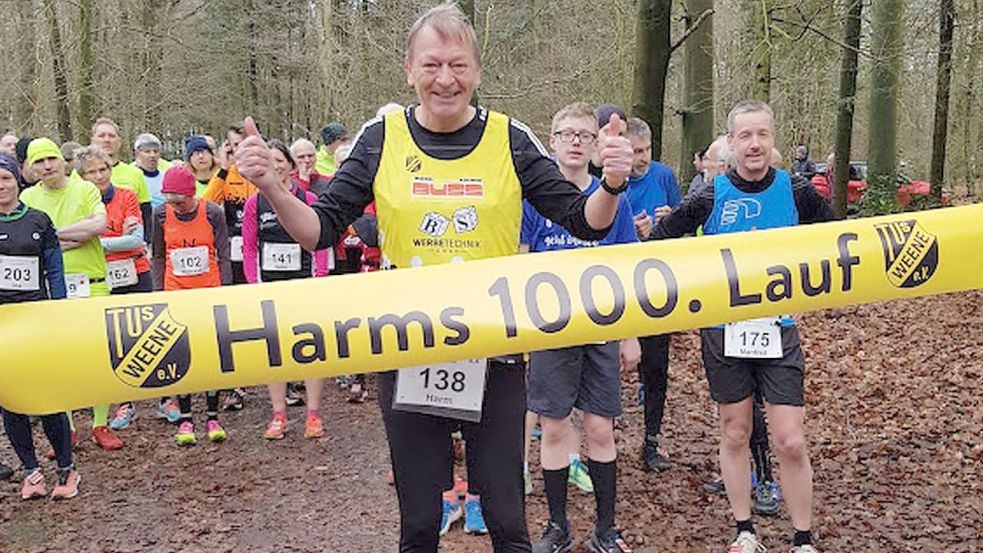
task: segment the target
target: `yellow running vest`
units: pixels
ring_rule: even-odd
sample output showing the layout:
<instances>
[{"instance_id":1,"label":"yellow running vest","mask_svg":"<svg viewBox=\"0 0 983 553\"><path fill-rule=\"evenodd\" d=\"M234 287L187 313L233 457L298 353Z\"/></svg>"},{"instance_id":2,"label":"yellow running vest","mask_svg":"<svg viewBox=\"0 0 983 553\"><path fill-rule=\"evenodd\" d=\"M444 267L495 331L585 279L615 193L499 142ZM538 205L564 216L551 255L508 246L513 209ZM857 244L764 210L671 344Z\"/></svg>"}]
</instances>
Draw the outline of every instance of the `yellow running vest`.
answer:
<instances>
[{"instance_id":1,"label":"yellow running vest","mask_svg":"<svg viewBox=\"0 0 983 553\"><path fill-rule=\"evenodd\" d=\"M501 113L487 112L487 122L480 141L472 151L460 159L442 160L427 155L412 138L404 111L395 111L384 116L385 133L379 168L373 184L376 203L383 268L402 268L464 261L518 253L522 211L521 187L514 168L509 137L509 118Z\"/></svg>"}]
</instances>

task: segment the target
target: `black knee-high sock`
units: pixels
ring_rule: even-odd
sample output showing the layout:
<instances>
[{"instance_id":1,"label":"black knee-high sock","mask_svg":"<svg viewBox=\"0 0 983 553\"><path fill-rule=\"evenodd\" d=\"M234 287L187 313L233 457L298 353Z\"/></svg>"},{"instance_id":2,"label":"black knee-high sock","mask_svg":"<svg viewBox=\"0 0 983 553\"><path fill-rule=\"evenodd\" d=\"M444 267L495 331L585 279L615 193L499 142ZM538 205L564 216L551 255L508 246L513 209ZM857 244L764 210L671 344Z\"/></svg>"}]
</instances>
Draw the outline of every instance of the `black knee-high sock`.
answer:
<instances>
[{"instance_id":1,"label":"black knee-high sock","mask_svg":"<svg viewBox=\"0 0 983 553\"><path fill-rule=\"evenodd\" d=\"M219 407L219 396L217 390L212 392L206 392L206 412L207 420L217 420L217 418Z\"/></svg>"},{"instance_id":2,"label":"black knee-high sock","mask_svg":"<svg viewBox=\"0 0 983 553\"><path fill-rule=\"evenodd\" d=\"M569 466L558 470L543 470L544 479L550 517L550 521L564 529L568 529L568 522L566 513L567 495L567 483L569 471Z\"/></svg>"},{"instance_id":3,"label":"black knee-high sock","mask_svg":"<svg viewBox=\"0 0 983 553\"><path fill-rule=\"evenodd\" d=\"M181 420L192 420L191 407L191 396L187 394L178 396L178 404L181 415Z\"/></svg>"},{"instance_id":4,"label":"black knee-high sock","mask_svg":"<svg viewBox=\"0 0 983 553\"><path fill-rule=\"evenodd\" d=\"M595 531L599 534L614 526L616 493L616 460L604 463L589 459L587 463L594 488L597 516Z\"/></svg>"}]
</instances>

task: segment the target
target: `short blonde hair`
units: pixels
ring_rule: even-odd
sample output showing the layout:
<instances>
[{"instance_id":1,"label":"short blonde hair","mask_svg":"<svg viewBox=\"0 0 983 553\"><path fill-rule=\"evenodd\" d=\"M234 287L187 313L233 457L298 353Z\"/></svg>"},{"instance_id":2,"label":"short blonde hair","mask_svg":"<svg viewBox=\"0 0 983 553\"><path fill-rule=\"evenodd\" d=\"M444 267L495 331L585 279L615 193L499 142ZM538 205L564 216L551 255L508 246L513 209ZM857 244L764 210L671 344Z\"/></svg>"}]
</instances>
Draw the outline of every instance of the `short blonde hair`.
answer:
<instances>
[{"instance_id":1,"label":"short blonde hair","mask_svg":"<svg viewBox=\"0 0 983 553\"><path fill-rule=\"evenodd\" d=\"M555 132L562 120L569 118L585 118L591 120L592 124L592 128L596 131L598 127L595 115L592 107L585 102L579 101L570 104L562 108L553 116L551 128L551 132Z\"/></svg>"},{"instance_id":2,"label":"short blonde hair","mask_svg":"<svg viewBox=\"0 0 983 553\"><path fill-rule=\"evenodd\" d=\"M117 123L112 119L108 117L99 117L93 124L91 128L91 135L95 136L97 127L104 125L108 125L113 127L117 135L120 135L120 129Z\"/></svg>"},{"instance_id":3,"label":"short blonde hair","mask_svg":"<svg viewBox=\"0 0 983 553\"><path fill-rule=\"evenodd\" d=\"M774 124L774 113L772 109L767 103L756 100L744 100L735 105L728 114L726 122L726 130L728 136L732 136L736 118L738 115L755 112L763 112L769 114L773 128Z\"/></svg>"},{"instance_id":4,"label":"short blonde hair","mask_svg":"<svg viewBox=\"0 0 983 553\"><path fill-rule=\"evenodd\" d=\"M74 150L74 166L80 175L83 171L86 163L92 161L102 161L111 169L112 163L108 155L98 145L88 145Z\"/></svg>"},{"instance_id":5,"label":"short blonde hair","mask_svg":"<svg viewBox=\"0 0 983 553\"><path fill-rule=\"evenodd\" d=\"M412 61L414 41L421 30L425 27L433 29L442 39L457 38L463 43L471 43L477 65L481 67L481 58L476 33L471 23L454 0L446 0L440 4L429 9L416 20L410 29L407 39L406 52L407 59Z\"/></svg>"}]
</instances>

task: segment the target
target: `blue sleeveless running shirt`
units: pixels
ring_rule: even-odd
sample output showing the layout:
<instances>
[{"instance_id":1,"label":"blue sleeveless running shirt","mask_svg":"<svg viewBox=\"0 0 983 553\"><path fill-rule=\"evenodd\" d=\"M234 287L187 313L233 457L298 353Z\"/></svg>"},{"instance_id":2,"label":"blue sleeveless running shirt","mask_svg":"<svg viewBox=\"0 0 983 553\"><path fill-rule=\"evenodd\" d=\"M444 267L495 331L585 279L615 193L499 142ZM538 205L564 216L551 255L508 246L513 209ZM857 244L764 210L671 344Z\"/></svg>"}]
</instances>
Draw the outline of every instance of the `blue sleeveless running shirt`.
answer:
<instances>
[{"instance_id":1,"label":"blue sleeveless running shirt","mask_svg":"<svg viewBox=\"0 0 983 553\"><path fill-rule=\"evenodd\" d=\"M725 174L720 174L713 180L714 192L714 201L713 210L703 226L703 233L707 235L731 233L795 226L799 223L799 217L793 194L790 175L782 170L776 170L774 179L771 185L761 192L753 193L744 192L737 188ZM783 327L794 326L794 320L788 316L783 316L781 322Z\"/></svg>"}]
</instances>

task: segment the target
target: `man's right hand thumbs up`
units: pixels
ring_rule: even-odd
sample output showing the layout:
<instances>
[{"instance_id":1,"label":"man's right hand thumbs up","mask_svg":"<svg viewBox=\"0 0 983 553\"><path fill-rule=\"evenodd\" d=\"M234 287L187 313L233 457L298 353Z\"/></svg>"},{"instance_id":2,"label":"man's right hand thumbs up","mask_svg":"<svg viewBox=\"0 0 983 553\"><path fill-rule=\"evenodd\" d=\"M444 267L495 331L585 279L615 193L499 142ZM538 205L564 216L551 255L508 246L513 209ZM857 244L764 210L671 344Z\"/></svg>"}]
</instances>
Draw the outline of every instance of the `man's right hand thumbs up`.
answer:
<instances>
[{"instance_id":1,"label":"man's right hand thumbs up","mask_svg":"<svg viewBox=\"0 0 983 553\"><path fill-rule=\"evenodd\" d=\"M235 154L235 162L239 173L249 181L265 192L279 186L279 179L275 170L272 152L263 139L252 117L245 117L244 128L246 137L240 144Z\"/></svg>"}]
</instances>

